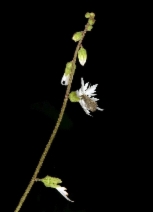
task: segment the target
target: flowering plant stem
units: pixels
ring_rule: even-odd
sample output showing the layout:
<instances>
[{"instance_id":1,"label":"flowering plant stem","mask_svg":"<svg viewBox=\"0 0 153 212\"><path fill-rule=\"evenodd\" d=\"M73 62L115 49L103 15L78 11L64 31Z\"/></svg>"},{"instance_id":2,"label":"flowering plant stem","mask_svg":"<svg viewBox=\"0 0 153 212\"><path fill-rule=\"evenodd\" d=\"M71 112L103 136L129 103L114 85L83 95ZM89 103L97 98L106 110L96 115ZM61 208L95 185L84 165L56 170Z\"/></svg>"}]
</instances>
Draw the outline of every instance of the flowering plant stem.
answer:
<instances>
[{"instance_id":1,"label":"flowering plant stem","mask_svg":"<svg viewBox=\"0 0 153 212\"><path fill-rule=\"evenodd\" d=\"M19 212L21 208L35 181L40 170L42 166L46 156L54 139L59 127L62 120L63 116L67 103L70 91L73 78L73 76L75 72L75 65L77 57L78 52L80 48L85 35L86 34L89 23L87 23L83 32L82 35L81 39L80 39L76 48L72 62L72 68L70 76L68 85L66 91L66 92L63 103L59 116L54 129L46 146L42 154L37 166L33 175L26 189L17 206L14 212Z\"/></svg>"}]
</instances>

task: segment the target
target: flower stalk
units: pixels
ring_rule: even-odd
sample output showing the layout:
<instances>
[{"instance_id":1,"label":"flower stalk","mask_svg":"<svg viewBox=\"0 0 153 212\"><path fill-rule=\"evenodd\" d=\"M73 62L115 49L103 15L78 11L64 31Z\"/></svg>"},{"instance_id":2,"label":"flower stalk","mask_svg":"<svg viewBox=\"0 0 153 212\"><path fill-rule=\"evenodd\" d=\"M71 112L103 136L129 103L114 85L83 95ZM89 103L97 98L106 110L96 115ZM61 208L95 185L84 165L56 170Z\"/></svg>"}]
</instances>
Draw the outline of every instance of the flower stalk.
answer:
<instances>
[{"instance_id":1,"label":"flower stalk","mask_svg":"<svg viewBox=\"0 0 153 212\"><path fill-rule=\"evenodd\" d=\"M65 95L61 110L57 121L54 129L46 146L41 156L37 166L31 179L27 187L18 204L14 212L19 212L30 191L33 185L34 184L40 170L46 157L55 136L57 132L63 117L63 116L67 103L70 91L73 77L75 72L75 65L79 49L80 49L82 42L86 33L88 29L89 23L87 23L83 32L82 33L81 39L79 40L75 51L74 54L72 62L72 67L70 75L68 82L68 84Z\"/></svg>"}]
</instances>

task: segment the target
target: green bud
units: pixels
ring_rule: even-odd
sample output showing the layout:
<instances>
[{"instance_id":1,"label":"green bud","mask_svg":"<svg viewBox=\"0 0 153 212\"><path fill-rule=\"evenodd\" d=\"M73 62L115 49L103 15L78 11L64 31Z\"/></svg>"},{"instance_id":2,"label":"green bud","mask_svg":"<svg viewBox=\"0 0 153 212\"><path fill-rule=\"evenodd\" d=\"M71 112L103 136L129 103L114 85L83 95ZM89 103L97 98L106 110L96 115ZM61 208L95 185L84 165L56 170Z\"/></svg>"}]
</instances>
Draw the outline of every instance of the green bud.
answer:
<instances>
[{"instance_id":1,"label":"green bud","mask_svg":"<svg viewBox=\"0 0 153 212\"><path fill-rule=\"evenodd\" d=\"M85 49L82 47L81 47L78 52L78 57L79 61L82 66L86 63L87 58L87 54L86 49Z\"/></svg>"},{"instance_id":2,"label":"green bud","mask_svg":"<svg viewBox=\"0 0 153 212\"><path fill-rule=\"evenodd\" d=\"M60 186L57 184L62 183L61 179L53 177L47 176L45 178L39 179L37 180L43 182L46 187L49 187L56 188Z\"/></svg>"},{"instance_id":3,"label":"green bud","mask_svg":"<svg viewBox=\"0 0 153 212\"><path fill-rule=\"evenodd\" d=\"M72 38L75 42L79 41L82 37L82 31L78 32L76 32L73 36Z\"/></svg>"},{"instance_id":4,"label":"green bud","mask_svg":"<svg viewBox=\"0 0 153 212\"><path fill-rule=\"evenodd\" d=\"M70 69L66 67L65 70L65 76L69 75L71 73L71 69Z\"/></svg>"},{"instance_id":5,"label":"green bud","mask_svg":"<svg viewBox=\"0 0 153 212\"><path fill-rule=\"evenodd\" d=\"M93 19L95 16L95 15L92 11L92 13L90 13L90 15Z\"/></svg>"},{"instance_id":6,"label":"green bud","mask_svg":"<svg viewBox=\"0 0 153 212\"><path fill-rule=\"evenodd\" d=\"M72 62L73 61L69 62L66 64L65 73L66 76L70 74L72 70ZM76 70L76 65L74 65L74 66Z\"/></svg>"},{"instance_id":7,"label":"green bud","mask_svg":"<svg viewBox=\"0 0 153 212\"><path fill-rule=\"evenodd\" d=\"M66 65L66 68L71 69L72 67L72 62L68 62Z\"/></svg>"},{"instance_id":8,"label":"green bud","mask_svg":"<svg viewBox=\"0 0 153 212\"><path fill-rule=\"evenodd\" d=\"M91 26L92 25L95 23L95 20L93 19L89 19L88 22Z\"/></svg>"},{"instance_id":9,"label":"green bud","mask_svg":"<svg viewBox=\"0 0 153 212\"><path fill-rule=\"evenodd\" d=\"M90 13L88 11L85 15L85 18L90 18Z\"/></svg>"},{"instance_id":10,"label":"green bud","mask_svg":"<svg viewBox=\"0 0 153 212\"><path fill-rule=\"evenodd\" d=\"M77 95L75 91L73 91L69 94L69 98L71 102L79 102L80 99Z\"/></svg>"},{"instance_id":11,"label":"green bud","mask_svg":"<svg viewBox=\"0 0 153 212\"><path fill-rule=\"evenodd\" d=\"M87 28L87 31L91 31L93 27L94 26L89 25Z\"/></svg>"}]
</instances>

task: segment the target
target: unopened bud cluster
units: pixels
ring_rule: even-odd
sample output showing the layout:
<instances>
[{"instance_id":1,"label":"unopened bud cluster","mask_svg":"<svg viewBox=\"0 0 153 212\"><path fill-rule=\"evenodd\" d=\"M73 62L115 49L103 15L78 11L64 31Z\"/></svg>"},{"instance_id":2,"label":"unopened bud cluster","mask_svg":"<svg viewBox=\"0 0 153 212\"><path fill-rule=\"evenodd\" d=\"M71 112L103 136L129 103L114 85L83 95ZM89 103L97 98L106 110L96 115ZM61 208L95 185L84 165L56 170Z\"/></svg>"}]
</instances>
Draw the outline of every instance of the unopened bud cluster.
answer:
<instances>
[{"instance_id":1,"label":"unopened bud cluster","mask_svg":"<svg viewBox=\"0 0 153 212\"><path fill-rule=\"evenodd\" d=\"M92 11L92 13L87 12L85 15L86 18L88 18L88 24L87 31L91 31L95 22L95 18L94 20L95 16L95 15Z\"/></svg>"}]
</instances>

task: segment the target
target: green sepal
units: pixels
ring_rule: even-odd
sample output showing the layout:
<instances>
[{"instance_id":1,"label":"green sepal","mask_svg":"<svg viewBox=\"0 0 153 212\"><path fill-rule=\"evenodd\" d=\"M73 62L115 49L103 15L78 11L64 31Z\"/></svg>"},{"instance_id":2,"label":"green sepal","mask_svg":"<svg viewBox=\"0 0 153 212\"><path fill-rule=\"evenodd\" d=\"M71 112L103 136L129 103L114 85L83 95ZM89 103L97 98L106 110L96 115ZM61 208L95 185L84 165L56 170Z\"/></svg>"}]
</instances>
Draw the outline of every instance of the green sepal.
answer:
<instances>
[{"instance_id":1,"label":"green sepal","mask_svg":"<svg viewBox=\"0 0 153 212\"><path fill-rule=\"evenodd\" d=\"M72 70L72 60L70 63L69 61L66 65L65 72L64 72L66 76L70 74ZM74 66L76 70L76 65L74 65Z\"/></svg>"},{"instance_id":2,"label":"green sepal","mask_svg":"<svg viewBox=\"0 0 153 212\"><path fill-rule=\"evenodd\" d=\"M72 62L73 61L69 62L66 64L66 68L71 69L72 67Z\"/></svg>"},{"instance_id":3,"label":"green sepal","mask_svg":"<svg viewBox=\"0 0 153 212\"><path fill-rule=\"evenodd\" d=\"M62 180L58 178L47 176L46 177L41 179L37 179L37 181L39 181L43 182L46 187L56 188L60 186L60 185L57 184L62 183Z\"/></svg>"},{"instance_id":4,"label":"green sepal","mask_svg":"<svg viewBox=\"0 0 153 212\"><path fill-rule=\"evenodd\" d=\"M81 99L77 96L76 91L72 91L69 95L69 98L71 102L79 102L80 100Z\"/></svg>"}]
</instances>

